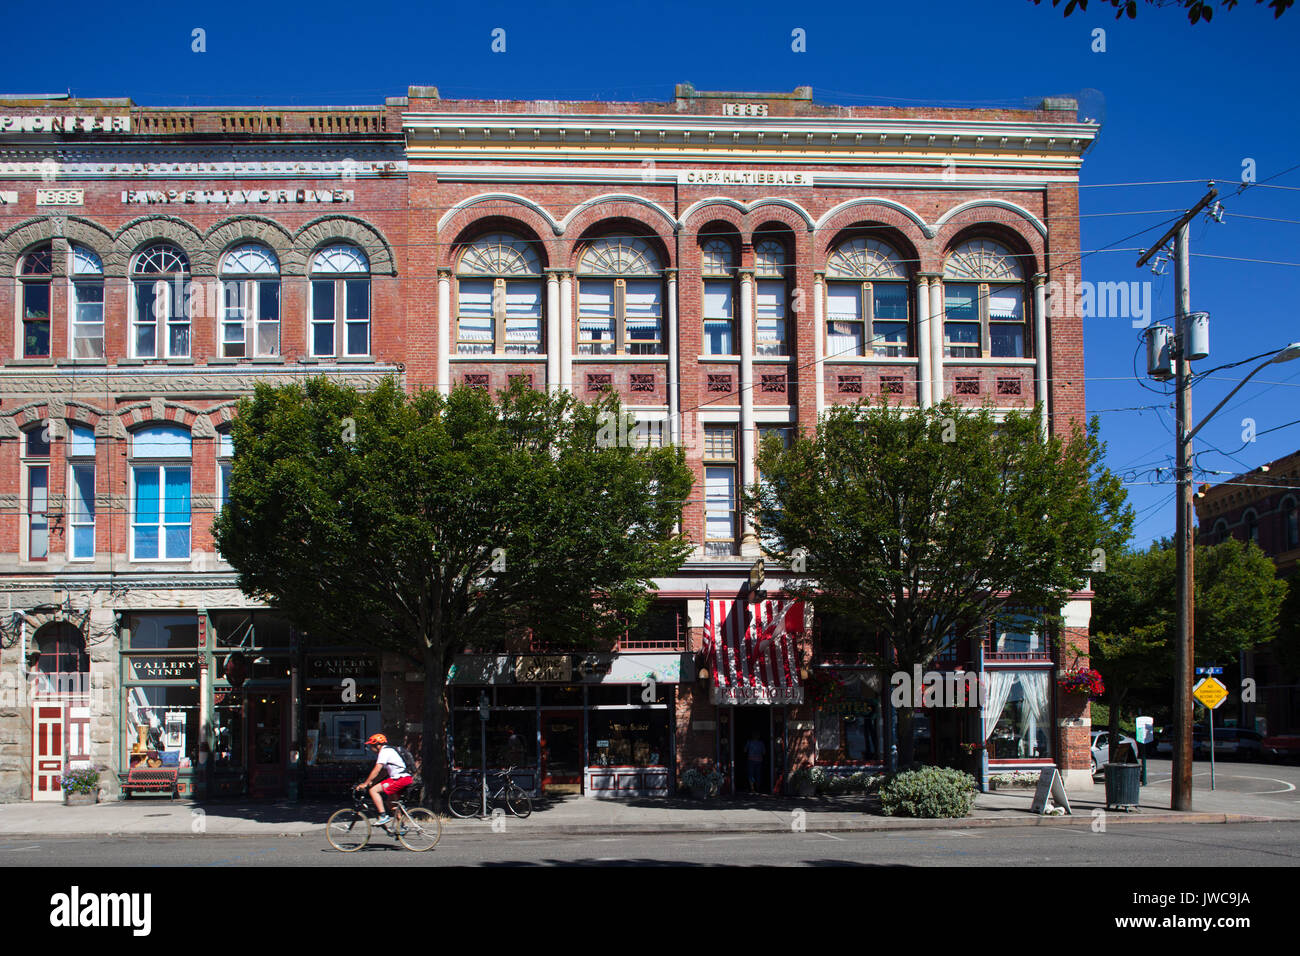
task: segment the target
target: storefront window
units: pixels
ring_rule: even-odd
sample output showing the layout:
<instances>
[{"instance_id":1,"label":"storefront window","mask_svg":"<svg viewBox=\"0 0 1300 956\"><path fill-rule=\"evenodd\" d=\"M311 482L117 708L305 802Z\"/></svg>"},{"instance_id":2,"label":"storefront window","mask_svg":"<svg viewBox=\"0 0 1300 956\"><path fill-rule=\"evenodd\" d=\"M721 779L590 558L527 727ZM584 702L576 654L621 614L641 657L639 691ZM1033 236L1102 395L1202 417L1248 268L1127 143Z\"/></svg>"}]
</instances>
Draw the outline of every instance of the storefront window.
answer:
<instances>
[{"instance_id":1,"label":"storefront window","mask_svg":"<svg viewBox=\"0 0 1300 956\"><path fill-rule=\"evenodd\" d=\"M194 686L139 685L128 687L128 752L138 761L153 752L163 767L191 768L197 759L199 714L198 688Z\"/></svg>"},{"instance_id":2,"label":"storefront window","mask_svg":"<svg viewBox=\"0 0 1300 956\"><path fill-rule=\"evenodd\" d=\"M493 710L487 722L486 731L488 768L501 769L508 767L537 767L537 711ZM458 710L454 716L453 751L455 766L461 769L478 769L482 764L482 723L476 707L472 710Z\"/></svg>"},{"instance_id":3,"label":"storefront window","mask_svg":"<svg viewBox=\"0 0 1300 956\"><path fill-rule=\"evenodd\" d=\"M669 714L667 710L630 709L596 710L589 713L588 728L588 749L590 764L597 766L659 766L667 762L669 751Z\"/></svg>"},{"instance_id":4,"label":"storefront window","mask_svg":"<svg viewBox=\"0 0 1300 956\"><path fill-rule=\"evenodd\" d=\"M236 769L244 767L243 753L244 727L242 701L227 688L218 687L214 694L212 758L214 768L218 770Z\"/></svg>"},{"instance_id":5,"label":"storefront window","mask_svg":"<svg viewBox=\"0 0 1300 956\"><path fill-rule=\"evenodd\" d=\"M1007 671L991 670L987 672L987 705L984 712L984 737L993 743L992 759L1051 759L1050 697L1051 675L1048 669L1028 671Z\"/></svg>"},{"instance_id":6,"label":"storefront window","mask_svg":"<svg viewBox=\"0 0 1300 956\"><path fill-rule=\"evenodd\" d=\"M818 763L833 764L877 762L883 759L881 743L883 726L880 695L872 676L866 672L841 673L838 698L822 703L817 709L815 719Z\"/></svg>"},{"instance_id":7,"label":"storefront window","mask_svg":"<svg viewBox=\"0 0 1300 956\"><path fill-rule=\"evenodd\" d=\"M541 693L541 706L571 706L580 707L583 703L583 688L579 686L569 686L565 687L543 687Z\"/></svg>"}]
</instances>

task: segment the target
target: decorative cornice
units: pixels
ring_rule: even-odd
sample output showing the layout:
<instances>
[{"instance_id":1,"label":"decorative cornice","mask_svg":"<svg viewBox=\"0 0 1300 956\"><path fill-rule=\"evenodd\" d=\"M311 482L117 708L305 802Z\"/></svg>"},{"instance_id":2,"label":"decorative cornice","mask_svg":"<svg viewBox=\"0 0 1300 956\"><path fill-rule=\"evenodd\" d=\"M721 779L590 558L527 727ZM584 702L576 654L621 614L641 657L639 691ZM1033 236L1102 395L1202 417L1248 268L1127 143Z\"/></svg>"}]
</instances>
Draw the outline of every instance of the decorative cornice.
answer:
<instances>
[{"instance_id":1,"label":"decorative cornice","mask_svg":"<svg viewBox=\"0 0 1300 956\"><path fill-rule=\"evenodd\" d=\"M280 385L300 382L321 375L362 388L374 388L391 375L404 382L404 372L395 365L379 364L361 367L346 365L279 366L262 370L243 367L223 368L188 368L181 373L170 367L152 369L112 367L78 370L74 373L35 369L0 369L0 395L74 395L89 393L99 396L112 395L119 399L126 396L184 395L225 397L234 394L251 393L258 384ZM100 419L96 434L110 428L115 416Z\"/></svg>"}]
</instances>

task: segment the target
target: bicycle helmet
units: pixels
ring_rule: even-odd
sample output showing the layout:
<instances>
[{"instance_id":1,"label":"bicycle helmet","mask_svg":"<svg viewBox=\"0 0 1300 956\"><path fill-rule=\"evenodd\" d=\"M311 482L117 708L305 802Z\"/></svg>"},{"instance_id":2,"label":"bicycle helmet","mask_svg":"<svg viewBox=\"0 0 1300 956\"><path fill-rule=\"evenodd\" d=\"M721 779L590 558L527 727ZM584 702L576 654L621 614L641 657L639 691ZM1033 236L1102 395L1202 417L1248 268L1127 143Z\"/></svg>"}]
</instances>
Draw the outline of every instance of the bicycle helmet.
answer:
<instances>
[{"instance_id":1,"label":"bicycle helmet","mask_svg":"<svg viewBox=\"0 0 1300 956\"><path fill-rule=\"evenodd\" d=\"M386 745L388 741L385 735L380 732L369 737L366 743L367 746L374 745Z\"/></svg>"}]
</instances>

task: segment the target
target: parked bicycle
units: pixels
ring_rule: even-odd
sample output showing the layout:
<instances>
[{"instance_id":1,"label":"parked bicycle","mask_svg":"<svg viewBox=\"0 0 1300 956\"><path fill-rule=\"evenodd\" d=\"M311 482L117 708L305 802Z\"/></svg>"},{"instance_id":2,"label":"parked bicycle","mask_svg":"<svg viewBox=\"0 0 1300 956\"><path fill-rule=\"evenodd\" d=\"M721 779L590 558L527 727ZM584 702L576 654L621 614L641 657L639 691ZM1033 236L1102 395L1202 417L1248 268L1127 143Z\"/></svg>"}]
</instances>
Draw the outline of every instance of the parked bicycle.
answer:
<instances>
[{"instance_id":1,"label":"parked bicycle","mask_svg":"<svg viewBox=\"0 0 1300 956\"><path fill-rule=\"evenodd\" d=\"M501 783L494 791L489 784L488 793L488 807L493 807L497 801L502 801L511 813L520 818L527 818L532 813L532 803L530 795L511 780L510 773L517 768L511 767L503 771L492 771L488 778L494 778ZM477 784L471 785L461 784L453 787L448 797L448 807L455 817L465 818L478 816L482 808L482 775L480 772Z\"/></svg>"},{"instance_id":2,"label":"parked bicycle","mask_svg":"<svg viewBox=\"0 0 1300 956\"><path fill-rule=\"evenodd\" d=\"M340 852L355 852L366 846L373 832L375 811L372 803L365 791L350 790L353 806L337 810L330 817L326 825L326 836L330 845ZM417 807L408 810L400 798L390 802L390 821L381 828L409 850L420 852L432 849L440 840L442 828L441 817L427 809ZM412 787L406 792L414 793L416 788Z\"/></svg>"}]
</instances>

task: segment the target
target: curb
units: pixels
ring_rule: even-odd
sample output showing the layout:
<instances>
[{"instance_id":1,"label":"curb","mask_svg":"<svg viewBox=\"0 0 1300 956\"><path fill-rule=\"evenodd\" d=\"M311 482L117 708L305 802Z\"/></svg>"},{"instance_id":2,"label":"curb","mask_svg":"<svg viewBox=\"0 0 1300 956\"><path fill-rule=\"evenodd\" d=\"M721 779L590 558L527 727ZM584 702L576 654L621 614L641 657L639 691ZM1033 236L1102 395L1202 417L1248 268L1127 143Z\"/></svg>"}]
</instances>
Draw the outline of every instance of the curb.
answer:
<instances>
[{"instance_id":1,"label":"curb","mask_svg":"<svg viewBox=\"0 0 1300 956\"><path fill-rule=\"evenodd\" d=\"M883 832L1051 826L1090 826L1091 811L1058 817L1038 816L1008 819L967 818L939 821L900 818L886 822L830 821L807 827L806 832ZM527 823L519 822L510 828L512 832L529 832L533 835L654 835L668 833L705 833L709 834L752 833L786 834L794 832L786 824L753 825L659 824L605 825L567 825L545 826L527 831ZM0 840L87 839L141 837L173 837L179 839L230 838L287 838L316 836L323 827L323 822L297 831L236 832L189 834L170 831L155 831L11 832L0 832ZM1296 819L1231 813L1162 813L1147 815L1114 811L1107 814L1106 825L1165 824L1224 824L1300 822ZM491 832L486 820L444 826L444 834Z\"/></svg>"}]
</instances>

